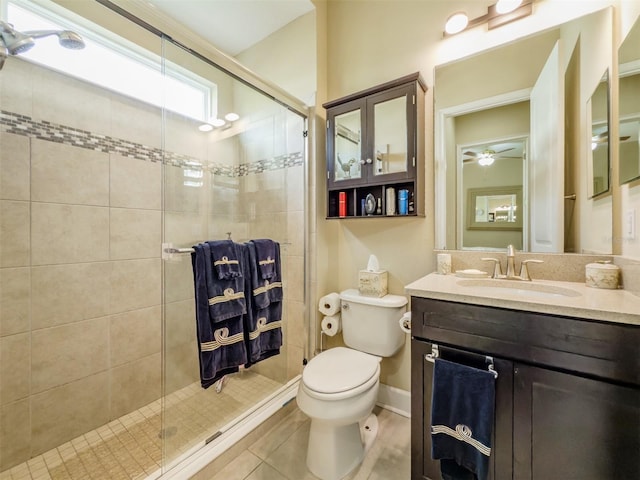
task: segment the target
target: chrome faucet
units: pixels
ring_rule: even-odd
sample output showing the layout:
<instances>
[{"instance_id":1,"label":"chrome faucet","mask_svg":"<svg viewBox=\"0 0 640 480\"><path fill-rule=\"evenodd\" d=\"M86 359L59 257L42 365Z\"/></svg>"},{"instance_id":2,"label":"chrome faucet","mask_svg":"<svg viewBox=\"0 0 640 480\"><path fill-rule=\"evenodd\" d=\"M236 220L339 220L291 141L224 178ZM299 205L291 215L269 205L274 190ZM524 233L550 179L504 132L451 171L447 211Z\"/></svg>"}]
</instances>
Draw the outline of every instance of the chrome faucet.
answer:
<instances>
[{"instance_id":1,"label":"chrome faucet","mask_svg":"<svg viewBox=\"0 0 640 480\"><path fill-rule=\"evenodd\" d=\"M515 277L515 249L513 245L507 245L507 254L506 275L507 280Z\"/></svg>"},{"instance_id":2,"label":"chrome faucet","mask_svg":"<svg viewBox=\"0 0 640 480\"><path fill-rule=\"evenodd\" d=\"M506 269L506 273L502 274L501 264L498 258L482 258L483 261L490 261L494 262L492 278L497 279L520 280L531 281L531 279L528 268L528 264L533 263L543 263L543 260L529 259L522 260L519 275L515 275L515 249L513 245L508 245L506 252L507 256Z\"/></svg>"}]
</instances>

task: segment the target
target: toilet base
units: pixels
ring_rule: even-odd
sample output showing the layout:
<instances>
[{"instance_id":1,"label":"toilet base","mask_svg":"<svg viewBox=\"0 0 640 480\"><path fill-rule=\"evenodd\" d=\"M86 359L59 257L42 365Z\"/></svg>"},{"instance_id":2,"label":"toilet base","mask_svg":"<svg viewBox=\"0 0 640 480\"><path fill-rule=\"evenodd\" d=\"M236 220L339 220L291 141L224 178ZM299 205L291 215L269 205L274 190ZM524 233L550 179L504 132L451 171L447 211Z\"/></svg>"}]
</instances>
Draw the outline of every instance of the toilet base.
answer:
<instances>
[{"instance_id":1,"label":"toilet base","mask_svg":"<svg viewBox=\"0 0 640 480\"><path fill-rule=\"evenodd\" d=\"M373 413L362 423L357 423L341 426L330 425L325 422L317 422L312 419L311 423L307 456L307 466L312 473L322 480L340 480L361 464L363 458L374 442L378 427L377 417Z\"/></svg>"}]
</instances>

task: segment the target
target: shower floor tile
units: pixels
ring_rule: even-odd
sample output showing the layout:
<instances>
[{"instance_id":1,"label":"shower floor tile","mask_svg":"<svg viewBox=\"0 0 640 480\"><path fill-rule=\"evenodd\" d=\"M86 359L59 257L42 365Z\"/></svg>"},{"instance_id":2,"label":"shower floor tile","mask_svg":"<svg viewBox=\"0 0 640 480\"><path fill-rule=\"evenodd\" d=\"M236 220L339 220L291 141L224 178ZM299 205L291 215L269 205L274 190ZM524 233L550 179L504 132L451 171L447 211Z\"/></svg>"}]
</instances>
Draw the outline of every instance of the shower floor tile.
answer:
<instances>
[{"instance_id":1,"label":"shower floor tile","mask_svg":"<svg viewBox=\"0 0 640 480\"><path fill-rule=\"evenodd\" d=\"M163 437L166 460L170 462L198 444L252 408L259 402L280 388L282 384L251 371L247 370L226 377L221 393L216 393L215 385L205 390L195 383L169 395L164 401L164 415L162 411L162 400L158 400L51 450L26 462L0 473L0 480L77 480L97 479L122 480L143 479L161 469L163 454Z\"/></svg>"}]
</instances>

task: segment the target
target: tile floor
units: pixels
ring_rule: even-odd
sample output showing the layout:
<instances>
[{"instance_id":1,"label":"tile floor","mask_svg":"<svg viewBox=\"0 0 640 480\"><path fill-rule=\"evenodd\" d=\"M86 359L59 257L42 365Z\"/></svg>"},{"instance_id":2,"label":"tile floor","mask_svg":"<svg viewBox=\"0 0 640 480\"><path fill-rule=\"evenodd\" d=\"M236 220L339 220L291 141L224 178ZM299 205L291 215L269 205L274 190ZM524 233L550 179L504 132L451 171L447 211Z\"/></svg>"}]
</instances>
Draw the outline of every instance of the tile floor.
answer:
<instances>
[{"instance_id":1,"label":"tile floor","mask_svg":"<svg viewBox=\"0 0 640 480\"><path fill-rule=\"evenodd\" d=\"M292 412L246 449L242 451L219 471L211 476L206 477L199 474L197 479L206 478L210 480L318 480L306 468L306 452L310 420L296 407ZM378 415L379 427L378 436L362 464L346 478L349 480L404 480L410 478L410 419L377 407L374 411Z\"/></svg>"},{"instance_id":2,"label":"tile floor","mask_svg":"<svg viewBox=\"0 0 640 480\"><path fill-rule=\"evenodd\" d=\"M164 428L162 417L162 400L158 400L142 408L19 465L0 473L0 480L121 480L142 479L157 471L162 464L163 436L166 441L164 445L166 458L170 461L217 431L272 393L279 389L282 385L266 377L247 370L228 377L221 392L217 393L214 386L204 391L197 382L170 395L165 399Z\"/></svg>"}]
</instances>

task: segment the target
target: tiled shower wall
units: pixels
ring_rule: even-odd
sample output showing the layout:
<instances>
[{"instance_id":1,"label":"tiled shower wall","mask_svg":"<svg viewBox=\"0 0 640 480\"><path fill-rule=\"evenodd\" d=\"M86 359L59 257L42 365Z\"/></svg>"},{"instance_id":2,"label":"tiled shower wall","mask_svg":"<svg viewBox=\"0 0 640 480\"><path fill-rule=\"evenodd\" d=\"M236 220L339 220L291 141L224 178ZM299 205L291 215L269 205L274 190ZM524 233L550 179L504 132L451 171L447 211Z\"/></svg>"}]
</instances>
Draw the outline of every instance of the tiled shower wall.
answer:
<instances>
[{"instance_id":1,"label":"tiled shower wall","mask_svg":"<svg viewBox=\"0 0 640 480\"><path fill-rule=\"evenodd\" d=\"M297 318L285 327L286 345L277 361L284 371L266 364L263 368L282 381L301 369L303 338L291 338L302 332L303 278L302 162L299 156L279 160L280 168L269 172L245 166L246 176L238 176L238 167L217 164L205 171L203 188L184 188L184 159L193 159L193 147L210 142L188 122L169 119L166 131L172 134L171 152L163 154L160 110L12 57L0 73L0 214L0 471L10 467L161 397L162 391L162 313L163 289L160 245L164 237L182 247L232 231L235 238L266 237L272 232L277 240L291 242L283 248L284 282L289 301L284 318ZM191 267L188 255L165 263L166 306L165 363L167 393L198 380ZM249 182L254 188L255 202L245 202L243 191ZM260 194L261 187L270 191L275 184L281 190ZM275 198L272 212L264 198ZM163 194L163 155L166 163ZM286 199L290 195L300 195L293 201Z\"/></svg>"}]
</instances>

